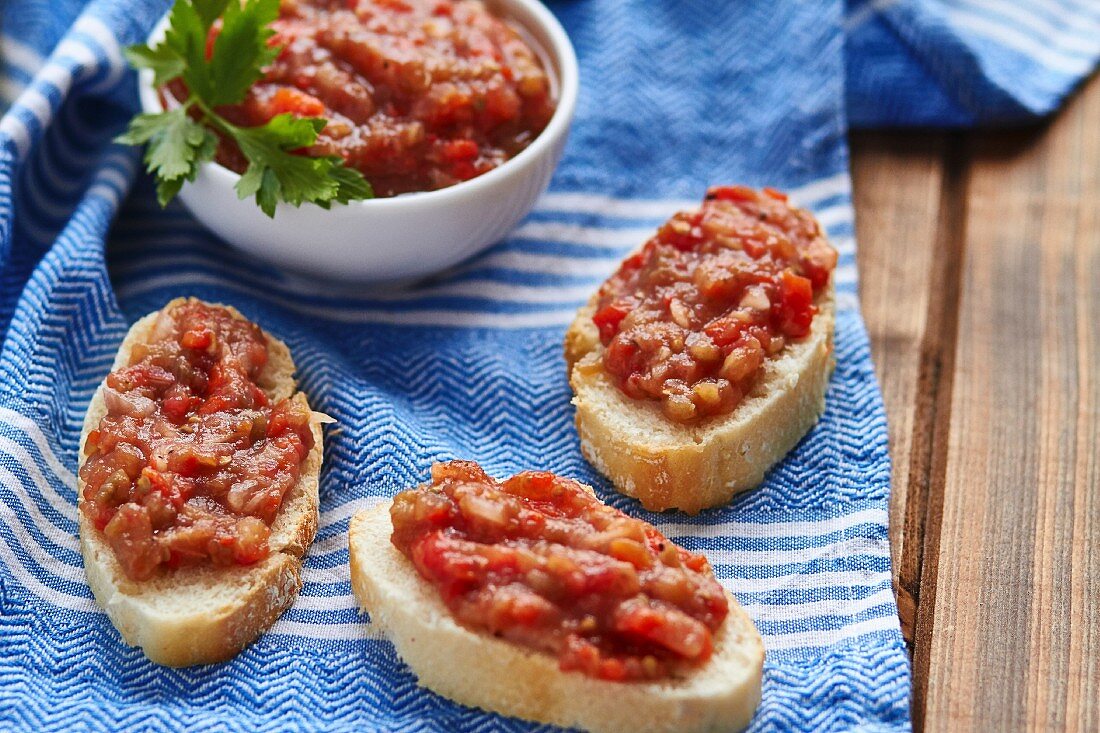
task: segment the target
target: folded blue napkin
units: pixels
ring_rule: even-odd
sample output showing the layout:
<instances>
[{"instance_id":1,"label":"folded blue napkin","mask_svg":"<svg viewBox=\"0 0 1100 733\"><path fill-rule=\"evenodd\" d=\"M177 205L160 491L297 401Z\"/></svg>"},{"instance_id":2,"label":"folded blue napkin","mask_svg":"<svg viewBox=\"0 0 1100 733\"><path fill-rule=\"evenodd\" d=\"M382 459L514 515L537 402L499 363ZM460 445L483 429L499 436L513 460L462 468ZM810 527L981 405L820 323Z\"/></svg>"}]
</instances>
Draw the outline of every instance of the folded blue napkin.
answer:
<instances>
[{"instance_id":1,"label":"folded blue napkin","mask_svg":"<svg viewBox=\"0 0 1100 733\"><path fill-rule=\"evenodd\" d=\"M758 625L768 650L763 697L753 730L903 730L909 728L909 664L895 613L886 525L890 479L885 420L858 306L853 223L845 139L849 119L860 124L971 124L1023 121L1050 112L1097 62L1100 12L1084 0L859 2L641 0L560 0L550 4L577 46L583 79L577 118L566 156L547 195L513 235L481 256L415 289L385 296L366 289L319 289L250 260L204 231L178 204L160 211L134 150L111 143L136 108L135 87L119 49L142 39L167 7L163 0L0 0L0 178L0 728L63 730L527 730L530 725L464 708L416 687L414 677L354 607L344 532L354 511L424 479L433 460L475 458L498 476L537 466L589 481L615 506L653 522L689 548L703 551ZM307 559L301 597L270 632L228 664L179 670L160 669L126 646L92 601L76 540L75 466L81 416L130 323L179 294L234 304L290 345L312 403L339 421L327 437L319 536ZM612 490L579 456L561 350L564 327L590 291L671 212L698 201L708 184L725 182L779 186L816 212L839 250L837 364L822 421L760 488L698 517L650 514Z\"/></svg>"}]
</instances>

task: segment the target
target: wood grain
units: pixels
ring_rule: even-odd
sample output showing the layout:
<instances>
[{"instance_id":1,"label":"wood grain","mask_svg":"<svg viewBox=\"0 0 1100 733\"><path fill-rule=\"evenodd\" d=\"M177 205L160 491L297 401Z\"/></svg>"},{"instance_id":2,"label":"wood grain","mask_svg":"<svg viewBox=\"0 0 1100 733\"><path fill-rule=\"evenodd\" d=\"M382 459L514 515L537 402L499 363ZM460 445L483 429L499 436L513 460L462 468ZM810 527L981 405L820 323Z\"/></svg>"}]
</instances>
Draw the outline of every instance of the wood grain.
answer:
<instances>
[{"instance_id":1,"label":"wood grain","mask_svg":"<svg viewBox=\"0 0 1100 733\"><path fill-rule=\"evenodd\" d=\"M1098 650L1097 580L1100 576L1100 497L1097 462L1100 403L1096 382L1100 359L1100 230L1096 212L1100 205L1100 82L1095 81L1041 134L974 135L968 179L965 253L936 585L934 620L925 717L928 730L1100 729L1100 669L1094 660Z\"/></svg>"},{"instance_id":2,"label":"wood grain","mask_svg":"<svg viewBox=\"0 0 1100 733\"><path fill-rule=\"evenodd\" d=\"M853 135L853 173L860 244L861 298L889 417L894 486L891 510L891 538L901 621L913 654L915 730L1100 730L1100 439L1100 79L1093 79L1047 129L940 134L868 133Z\"/></svg>"},{"instance_id":3,"label":"wood grain","mask_svg":"<svg viewBox=\"0 0 1100 733\"><path fill-rule=\"evenodd\" d=\"M935 584L951 396L966 211L966 153L958 135L909 133L903 134L864 133L853 137L853 177L860 239L861 297L889 419L893 483L890 525L895 592L903 634L910 645L914 676L912 707L915 728L922 729L934 617Z\"/></svg>"},{"instance_id":4,"label":"wood grain","mask_svg":"<svg viewBox=\"0 0 1100 733\"><path fill-rule=\"evenodd\" d=\"M890 516L893 574L903 633L911 642L916 619L928 483L929 427L934 417L936 385L943 348L939 312L944 299L936 252L948 145L946 135L901 136L887 133L860 133L852 136L854 196L860 245L861 301L888 414L893 481Z\"/></svg>"}]
</instances>

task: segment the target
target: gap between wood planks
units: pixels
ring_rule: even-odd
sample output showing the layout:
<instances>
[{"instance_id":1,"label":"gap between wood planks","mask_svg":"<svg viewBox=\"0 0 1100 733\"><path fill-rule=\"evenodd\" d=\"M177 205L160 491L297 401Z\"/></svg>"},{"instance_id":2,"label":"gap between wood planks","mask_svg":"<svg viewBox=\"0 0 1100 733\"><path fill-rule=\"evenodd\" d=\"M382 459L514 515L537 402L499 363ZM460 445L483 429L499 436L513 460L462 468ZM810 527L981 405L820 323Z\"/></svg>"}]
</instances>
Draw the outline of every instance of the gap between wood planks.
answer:
<instances>
[{"instance_id":1,"label":"gap between wood planks","mask_svg":"<svg viewBox=\"0 0 1100 733\"><path fill-rule=\"evenodd\" d=\"M889 416L893 478L890 533L900 620L913 660L912 722L915 730L1099 729L1096 589L1100 571L1099 395L1095 385L1100 267L1100 77L1095 77L1048 124L1014 131L853 133L852 146L863 309Z\"/></svg>"},{"instance_id":2,"label":"gap between wood planks","mask_svg":"<svg viewBox=\"0 0 1100 733\"><path fill-rule=\"evenodd\" d=\"M903 635L909 645L913 667L913 729L922 730L927 695L948 448L951 402L968 211L967 200L969 157L966 133L856 133L853 137L857 210L865 295L873 301L863 304L876 350L876 359L890 415L895 485L891 512L895 589ZM877 209L883 206L912 207L907 216ZM916 309L918 313L896 313L899 308ZM928 195L927 185L936 185L935 195Z\"/></svg>"},{"instance_id":3,"label":"gap between wood planks","mask_svg":"<svg viewBox=\"0 0 1100 733\"><path fill-rule=\"evenodd\" d=\"M950 415L968 210L967 181L969 159L964 136L957 133L950 135L945 151L935 248L944 256L931 258L930 293L921 348L909 467L910 479L903 530L905 538L896 585L900 616L903 596L908 617L900 617L912 657L914 686L912 708L914 730L923 730L931 654L940 541L946 478Z\"/></svg>"}]
</instances>

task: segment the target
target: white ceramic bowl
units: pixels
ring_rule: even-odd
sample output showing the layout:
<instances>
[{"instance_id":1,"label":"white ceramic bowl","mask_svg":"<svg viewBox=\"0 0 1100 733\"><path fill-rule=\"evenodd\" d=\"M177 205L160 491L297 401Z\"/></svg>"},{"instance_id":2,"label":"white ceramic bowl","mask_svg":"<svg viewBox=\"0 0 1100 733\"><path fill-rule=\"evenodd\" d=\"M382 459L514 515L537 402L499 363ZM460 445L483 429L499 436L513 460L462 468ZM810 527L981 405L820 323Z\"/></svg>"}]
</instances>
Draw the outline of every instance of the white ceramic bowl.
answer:
<instances>
[{"instance_id":1,"label":"white ceramic bowl","mask_svg":"<svg viewBox=\"0 0 1100 733\"><path fill-rule=\"evenodd\" d=\"M532 144L504 164L476 178L439 190L334 205L329 211L308 203L296 208L280 202L273 219L265 216L252 199L239 200L234 189L240 175L214 162L204 164L193 182L184 185L178 196L195 217L225 241L261 259L287 269L325 279L358 282L406 281L426 276L460 262L503 238L530 210L546 188L563 151L576 104L579 81L575 51L560 23L538 0L486 0L490 10L521 25L543 51L548 70L557 85L557 108L550 122ZM139 84L142 106L147 113L164 110L149 73L143 71ZM163 37L167 18L150 35L153 42Z\"/></svg>"}]
</instances>

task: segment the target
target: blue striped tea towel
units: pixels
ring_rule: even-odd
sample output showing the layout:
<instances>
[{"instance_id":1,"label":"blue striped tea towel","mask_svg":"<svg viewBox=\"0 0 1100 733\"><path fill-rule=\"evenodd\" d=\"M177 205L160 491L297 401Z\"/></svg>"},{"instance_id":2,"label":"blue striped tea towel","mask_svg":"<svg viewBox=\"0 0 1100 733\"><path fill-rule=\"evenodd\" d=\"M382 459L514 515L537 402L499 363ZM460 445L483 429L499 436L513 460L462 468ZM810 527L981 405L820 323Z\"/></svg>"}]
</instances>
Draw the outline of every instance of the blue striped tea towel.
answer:
<instances>
[{"instance_id":1,"label":"blue striped tea towel","mask_svg":"<svg viewBox=\"0 0 1100 733\"><path fill-rule=\"evenodd\" d=\"M856 299L855 247L846 148L845 72L849 110L859 123L967 124L1048 113L1096 61L1095 12L1082 0L856 2L748 0L560 0L551 4L578 48L584 84L572 140L550 192L507 241L430 283L399 294L316 288L245 258L206 233L178 204L160 211L134 151L110 143L136 108L133 76L125 70L119 48L142 39L167 6L165 0L0 0L0 209L0 728L51 730L527 730L530 725L463 708L418 688L406 667L356 612L349 584L345 532L352 513L425 478L431 461L473 457L498 475L538 466L595 483L603 497L706 555L758 625L768 649L764 695L753 730L907 730L910 670L892 596L886 523L889 481L885 420ZM158 669L125 645L91 600L76 541L75 467L79 424L130 322L183 293L234 304L290 344L313 403L340 422L328 436L319 536L307 558L302 595L272 630L230 663L182 670ZM649 514L611 490L579 456L561 353L563 328L590 291L670 213L699 200L707 184L724 182L779 186L816 212L840 251L837 365L822 421L760 488L700 517Z\"/></svg>"}]
</instances>

